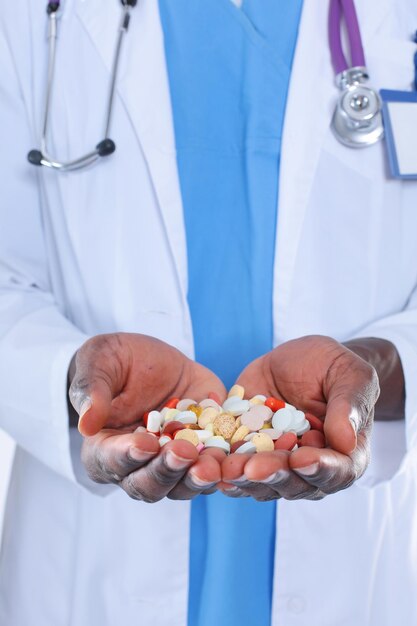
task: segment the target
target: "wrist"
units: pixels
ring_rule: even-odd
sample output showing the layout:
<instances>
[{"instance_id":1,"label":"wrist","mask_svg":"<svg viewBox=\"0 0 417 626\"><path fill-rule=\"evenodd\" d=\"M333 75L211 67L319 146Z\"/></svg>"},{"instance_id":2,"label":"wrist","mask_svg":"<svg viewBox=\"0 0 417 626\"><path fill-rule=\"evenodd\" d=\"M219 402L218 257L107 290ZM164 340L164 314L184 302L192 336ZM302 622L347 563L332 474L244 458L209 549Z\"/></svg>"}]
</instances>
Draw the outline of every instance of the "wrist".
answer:
<instances>
[{"instance_id":1,"label":"wrist","mask_svg":"<svg viewBox=\"0 0 417 626\"><path fill-rule=\"evenodd\" d=\"M393 343L384 339L369 337L371 338L359 338L350 340L342 344L346 347L375 368L380 382L381 393L375 408L375 419L387 421L403 419L405 406L405 380L401 360L398 351Z\"/></svg>"}]
</instances>

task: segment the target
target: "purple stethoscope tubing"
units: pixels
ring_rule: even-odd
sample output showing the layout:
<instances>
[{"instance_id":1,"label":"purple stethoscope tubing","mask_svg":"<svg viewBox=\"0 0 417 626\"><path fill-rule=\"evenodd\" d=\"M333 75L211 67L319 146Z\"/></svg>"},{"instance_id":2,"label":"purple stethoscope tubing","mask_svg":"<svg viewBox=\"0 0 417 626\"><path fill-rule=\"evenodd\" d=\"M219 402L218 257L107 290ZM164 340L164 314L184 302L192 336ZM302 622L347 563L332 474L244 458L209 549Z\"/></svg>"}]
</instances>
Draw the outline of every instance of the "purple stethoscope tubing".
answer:
<instances>
[{"instance_id":1,"label":"purple stethoscope tubing","mask_svg":"<svg viewBox=\"0 0 417 626\"><path fill-rule=\"evenodd\" d=\"M337 75L353 67L365 67L365 57L361 34L356 10L354 0L330 0L329 19L329 40L330 48L334 70ZM344 17L347 30L350 48L351 59L351 63L349 64L344 53L342 43L342 17Z\"/></svg>"}]
</instances>

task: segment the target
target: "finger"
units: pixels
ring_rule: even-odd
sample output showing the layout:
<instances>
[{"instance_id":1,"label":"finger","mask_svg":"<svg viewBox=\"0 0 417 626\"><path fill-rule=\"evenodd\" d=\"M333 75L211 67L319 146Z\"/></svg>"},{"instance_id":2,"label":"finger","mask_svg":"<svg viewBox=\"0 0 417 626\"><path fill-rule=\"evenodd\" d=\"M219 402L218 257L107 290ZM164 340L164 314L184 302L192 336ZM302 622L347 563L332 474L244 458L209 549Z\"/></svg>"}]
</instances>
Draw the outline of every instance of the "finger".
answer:
<instances>
[{"instance_id":1,"label":"finger","mask_svg":"<svg viewBox=\"0 0 417 626\"><path fill-rule=\"evenodd\" d=\"M118 434L115 430L104 430L95 436L86 438L83 443L81 457L84 465L90 478L96 482L103 483L117 483L130 473L139 469L160 453L159 441L154 437L145 433Z\"/></svg>"},{"instance_id":2,"label":"finger","mask_svg":"<svg viewBox=\"0 0 417 626\"><path fill-rule=\"evenodd\" d=\"M275 493L275 498L282 497L288 500L294 500L304 498L310 498L316 493L317 489L306 482L296 474L290 470L289 463L290 453L283 451L257 453L248 461L245 467L245 475L248 480L256 484L261 484L267 487ZM245 491L249 488L245 486Z\"/></svg>"},{"instance_id":3,"label":"finger","mask_svg":"<svg viewBox=\"0 0 417 626\"><path fill-rule=\"evenodd\" d=\"M156 502L164 498L177 484L181 480L188 470L196 461L198 457L198 452L194 446L188 442L178 440L166 444L162 449L161 453L142 468L135 472L130 473L121 481L120 485L130 497L147 502Z\"/></svg>"},{"instance_id":4,"label":"finger","mask_svg":"<svg viewBox=\"0 0 417 626\"><path fill-rule=\"evenodd\" d=\"M327 495L347 488L361 476L367 467L369 459L369 453L365 435L361 433L358 439L358 444L357 448L351 457L342 454L329 448L323 449L304 447L291 454L289 461L290 467L306 482L318 488Z\"/></svg>"},{"instance_id":5,"label":"finger","mask_svg":"<svg viewBox=\"0 0 417 626\"><path fill-rule=\"evenodd\" d=\"M372 419L374 406L379 394L379 384L375 370L363 362L363 366L359 365L353 373L349 372L339 376L335 383L331 384L328 394L328 401L324 429L327 440L331 448L346 455L350 454L355 450L357 443L357 433L367 426Z\"/></svg>"},{"instance_id":6,"label":"finger","mask_svg":"<svg viewBox=\"0 0 417 626\"><path fill-rule=\"evenodd\" d=\"M211 456L216 459L219 463L220 464L222 464L225 459L227 458L227 454L222 450L219 448L212 447L214 448L205 448L200 454L200 456Z\"/></svg>"},{"instance_id":7,"label":"finger","mask_svg":"<svg viewBox=\"0 0 417 626\"><path fill-rule=\"evenodd\" d=\"M228 395L225 387L221 380L211 372L208 368L194 361L193 366L192 378L189 386L186 392L187 397L193 398L197 401L203 400L209 396L209 393L213 392L218 395L222 404Z\"/></svg>"},{"instance_id":8,"label":"finger","mask_svg":"<svg viewBox=\"0 0 417 626\"><path fill-rule=\"evenodd\" d=\"M277 494L270 489L268 485L264 485L248 479L245 469L247 464L252 458L259 455L250 455L244 454L238 455L232 454L222 463L222 481L217 488L230 497L237 497L250 496L260 501L266 501L278 498ZM259 453L260 457L263 453Z\"/></svg>"},{"instance_id":9,"label":"finger","mask_svg":"<svg viewBox=\"0 0 417 626\"><path fill-rule=\"evenodd\" d=\"M179 500L189 500L206 491L210 490L218 484L221 478L221 468L219 463L211 454L199 457L194 465L188 471L182 479L168 494L168 499Z\"/></svg>"},{"instance_id":10,"label":"finger","mask_svg":"<svg viewBox=\"0 0 417 626\"><path fill-rule=\"evenodd\" d=\"M225 496L233 498L246 498L250 497L249 494L245 493L241 488L233 484L222 481L217 485L217 490L222 492Z\"/></svg>"},{"instance_id":11,"label":"finger","mask_svg":"<svg viewBox=\"0 0 417 626\"><path fill-rule=\"evenodd\" d=\"M100 375L93 370L84 376L82 369L77 369L69 390L69 397L72 405L79 414L79 420L78 429L83 436L92 436L98 433L106 424L110 416L113 394L110 383L103 374Z\"/></svg>"}]
</instances>

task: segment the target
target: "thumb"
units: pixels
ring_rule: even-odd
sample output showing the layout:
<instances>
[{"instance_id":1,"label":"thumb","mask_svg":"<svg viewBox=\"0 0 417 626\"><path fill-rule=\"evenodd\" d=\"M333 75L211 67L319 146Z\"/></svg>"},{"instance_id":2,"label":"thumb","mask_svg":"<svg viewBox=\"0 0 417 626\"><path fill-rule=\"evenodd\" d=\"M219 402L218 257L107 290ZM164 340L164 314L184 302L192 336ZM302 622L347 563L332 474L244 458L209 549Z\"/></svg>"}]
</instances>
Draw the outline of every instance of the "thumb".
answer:
<instances>
[{"instance_id":1,"label":"thumb","mask_svg":"<svg viewBox=\"0 0 417 626\"><path fill-rule=\"evenodd\" d=\"M98 433L107 423L110 416L113 394L108 382L103 379L93 375L87 379L84 377L78 377L76 373L70 387L69 394L70 400L74 408L79 415L78 430L84 436L92 436Z\"/></svg>"},{"instance_id":2,"label":"thumb","mask_svg":"<svg viewBox=\"0 0 417 626\"><path fill-rule=\"evenodd\" d=\"M357 445L357 433L361 430L368 418L368 412L356 405L354 400L344 396L339 396L334 399L329 398L324 425L324 430L326 438L331 448L343 454L350 455L355 449Z\"/></svg>"}]
</instances>

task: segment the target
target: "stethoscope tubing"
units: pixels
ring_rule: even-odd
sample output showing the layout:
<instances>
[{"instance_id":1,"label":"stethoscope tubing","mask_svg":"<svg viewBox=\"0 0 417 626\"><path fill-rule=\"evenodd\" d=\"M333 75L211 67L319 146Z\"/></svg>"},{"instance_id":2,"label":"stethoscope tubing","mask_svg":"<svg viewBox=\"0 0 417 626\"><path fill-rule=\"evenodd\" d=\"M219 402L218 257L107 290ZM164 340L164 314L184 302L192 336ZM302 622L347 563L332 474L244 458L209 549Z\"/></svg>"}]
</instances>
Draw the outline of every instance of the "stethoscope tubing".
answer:
<instances>
[{"instance_id":1,"label":"stethoscope tubing","mask_svg":"<svg viewBox=\"0 0 417 626\"><path fill-rule=\"evenodd\" d=\"M92 151L81 157L68 161L61 161L50 155L47 146L47 139L50 113L50 109L55 71L56 45L58 34L57 22L60 5L60 1L49 0L47 9L48 17L48 39L49 43L47 79L47 84L45 96L44 114L41 138L41 150L31 150L28 156L30 162L35 164L62 171L72 171L88 167L100 158L113 153L116 147L113 141L109 137L113 108L115 91L123 40L128 28L130 20L130 9L137 3L133 0L122 0L123 10L114 56L108 97L104 128L104 138Z\"/></svg>"},{"instance_id":2,"label":"stethoscope tubing","mask_svg":"<svg viewBox=\"0 0 417 626\"><path fill-rule=\"evenodd\" d=\"M365 55L358 18L355 6L354 0L331 0L329 15L329 23L328 27L329 35L329 42L333 66L336 76L353 67L366 67ZM344 17L349 41L351 60L349 64L343 51L341 31L342 33L342 17Z\"/></svg>"}]
</instances>

